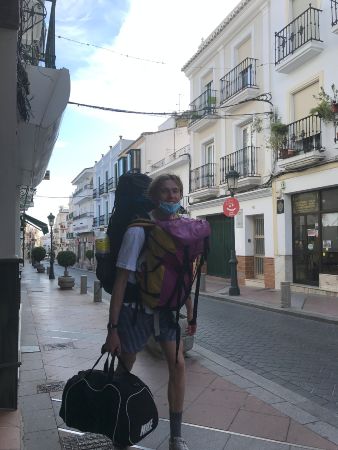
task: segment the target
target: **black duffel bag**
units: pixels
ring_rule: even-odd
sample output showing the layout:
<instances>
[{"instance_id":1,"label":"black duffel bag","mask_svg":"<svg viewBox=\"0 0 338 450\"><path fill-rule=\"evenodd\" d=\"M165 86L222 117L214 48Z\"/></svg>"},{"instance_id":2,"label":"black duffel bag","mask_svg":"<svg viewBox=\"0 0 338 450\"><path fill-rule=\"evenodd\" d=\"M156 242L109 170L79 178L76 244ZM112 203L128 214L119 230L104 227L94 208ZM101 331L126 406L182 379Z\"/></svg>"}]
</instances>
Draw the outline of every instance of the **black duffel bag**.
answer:
<instances>
[{"instance_id":1,"label":"black duffel bag","mask_svg":"<svg viewBox=\"0 0 338 450\"><path fill-rule=\"evenodd\" d=\"M114 445L122 447L135 444L154 430L158 424L158 412L151 392L147 385L127 370L118 356L116 356L124 369L123 373L116 373L114 369L115 355L111 358L109 365L109 353L104 365L104 370L95 369L104 354L102 354L91 369L80 372L68 380L63 391L61 408L59 414L67 426L81 431L105 435L112 440Z\"/></svg>"}]
</instances>

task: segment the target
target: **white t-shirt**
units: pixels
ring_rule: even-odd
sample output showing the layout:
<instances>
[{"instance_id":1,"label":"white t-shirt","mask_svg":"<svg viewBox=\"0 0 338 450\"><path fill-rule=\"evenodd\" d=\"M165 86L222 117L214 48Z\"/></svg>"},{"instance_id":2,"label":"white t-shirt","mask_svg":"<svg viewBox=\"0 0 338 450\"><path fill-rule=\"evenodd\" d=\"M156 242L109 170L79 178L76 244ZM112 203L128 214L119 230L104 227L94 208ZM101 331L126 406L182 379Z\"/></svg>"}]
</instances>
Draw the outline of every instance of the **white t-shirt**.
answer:
<instances>
[{"instance_id":1,"label":"white t-shirt","mask_svg":"<svg viewBox=\"0 0 338 450\"><path fill-rule=\"evenodd\" d=\"M129 270L131 273L129 274L128 281L134 284L136 284L135 272L138 266L138 259L144 244L145 240L145 233L143 227L135 227L137 226L128 228L124 235L118 256L116 264L117 267Z\"/></svg>"}]
</instances>

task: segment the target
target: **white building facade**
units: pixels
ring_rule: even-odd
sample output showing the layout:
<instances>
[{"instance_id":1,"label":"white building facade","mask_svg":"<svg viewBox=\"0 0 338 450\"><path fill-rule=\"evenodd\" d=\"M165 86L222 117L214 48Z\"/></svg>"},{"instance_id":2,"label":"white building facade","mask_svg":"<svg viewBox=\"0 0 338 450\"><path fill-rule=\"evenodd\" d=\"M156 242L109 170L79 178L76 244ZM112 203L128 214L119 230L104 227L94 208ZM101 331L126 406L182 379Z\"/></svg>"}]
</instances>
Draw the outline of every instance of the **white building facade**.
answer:
<instances>
[{"instance_id":1,"label":"white building facade","mask_svg":"<svg viewBox=\"0 0 338 450\"><path fill-rule=\"evenodd\" d=\"M212 227L211 250L208 260L208 274L219 276L230 276L231 223L222 213L222 206L227 194L226 175L233 166L240 176L236 196L240 204L240 211L235 221L235 235L239 283L279 289L281 281L290 281L294 290L318 290L334 294L338 289L338 180L337 134L338 114L330 113L338 99L338 79L334 62L338 49L338 5L336 1L315 1L310 4L305 0L243 0L203 43L182 69L190 80L191 104L189 131L192 160L190 199L192 203L190 210L193 217L205 217ZM329 110L328 118L316 108L324 98ZM274 127L277 122L283 130L276 141ZM328 95L320 97L321 89Z\"/></svg>"},{"instance_id":2,"label":"white building facade","mask_svg":"<svg viewBox=\"0 0 338 450\"><path fill-rule=\"evenodd\" d=\"M72 221L72 231L75 241L75 251L77 258L77 265L82 268L86 267L91 263L86 257L86 251L94 249L93 221L94 215L93 190L93 175L94 171L93 166L82 170L74 179L72 183L76 188L72 197L72 216L70 220Z\"/></svg>"},{"instance_id":3,"label":"white building facade","mask_svg":"<svg viewBox=\"0 0 338 450\"><path fill-rule=\"evenodd\" d=\"M223 204L228 193L226 181L227 174L232 166L240 175L236 196L240 204L240 210L235 222L235 235L238 264L238 278L240 284L252 284L271 288L275 287L274 270L274 247L271 235L273 225L272 190L268 182L271 175L272 158L270 149L266 145L266 128L269 121L271 106L269 102L270 82L270 58L272 37L270 31L270 2L262 0L244 0L233 11L200 46L198 50L182 69L190 80L191 109L189 127L192 168L190 174L190 212L193 217L203 217L209 221L212 231L207 271L209 275L230 277L230 261L232 219L223 215Z\"/></svg>"},{"instance_id":4,"label":"white building facade","mask_svg":"<svg viewBox=\"0 0 338 450\"><path fill-rule=\"evenodd\" d=\"M279 151L274 169L273 196L274 218L274 239L276 270L276 281L289 280L295 284L294 288L300 290L306 287L327 292L338 292L338 154L337 131L333 117L328 120L324 117L312 116L309 111L320 103L316 98L322 88L330 97L329 104L335 97L331 85L338 86L337 64L338 44L338 2L328 0L308 2L304 0L285 1L272 2L272 31L275 35L275 53L273 57L272 95L282 121L288 126L284 148Z\"/></svg>"},{"instance_id":5,"label":"white building facade","mask_svg":"<svg viewBox=\"0 0 338 450\"><path fill-rule=\"evenodd\" d=\"M95 162L93 173L93 190L92 197L94 202L93 207L94 214L93 225L94 232L107 228L110 216L114 205L115 193L118 177L131 168L131 163L130 158L120 156L123 151L134 141L125 139L121 136L119 140L114 146L110 146L109 151L103 155L100 161Z\"/></svg>"}]
</instances>

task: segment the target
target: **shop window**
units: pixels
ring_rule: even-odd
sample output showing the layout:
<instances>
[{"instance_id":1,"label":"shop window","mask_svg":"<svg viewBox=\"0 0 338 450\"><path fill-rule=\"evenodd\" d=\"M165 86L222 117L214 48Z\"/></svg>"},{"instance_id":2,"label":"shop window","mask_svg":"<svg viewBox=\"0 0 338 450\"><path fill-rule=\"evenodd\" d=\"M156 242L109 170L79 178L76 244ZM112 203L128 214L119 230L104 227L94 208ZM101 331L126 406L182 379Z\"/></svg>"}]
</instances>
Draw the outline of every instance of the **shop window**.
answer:
<instances>
[{"instance_id":1,"label":"shop window","mask_svg":"<svg viewBox=\"0 0 338 450\"><path fill-rule=\"evenodd\" d=\"M338 189L329 189L331 190L323 191L322 194L321 204L322 208L320 208L324 211L333 210L338 210Z\"/></svg>"},{"instance_id":2,"label":"shop window","mask_svg":"<svg viewBox=\"0 0 338 450\"><path fill-rule=\"evenodd\" d=\"M322 214L322 272L330 274L338 274L338 211L333 213L326 213Z\"/></svg>"}]
</instances>

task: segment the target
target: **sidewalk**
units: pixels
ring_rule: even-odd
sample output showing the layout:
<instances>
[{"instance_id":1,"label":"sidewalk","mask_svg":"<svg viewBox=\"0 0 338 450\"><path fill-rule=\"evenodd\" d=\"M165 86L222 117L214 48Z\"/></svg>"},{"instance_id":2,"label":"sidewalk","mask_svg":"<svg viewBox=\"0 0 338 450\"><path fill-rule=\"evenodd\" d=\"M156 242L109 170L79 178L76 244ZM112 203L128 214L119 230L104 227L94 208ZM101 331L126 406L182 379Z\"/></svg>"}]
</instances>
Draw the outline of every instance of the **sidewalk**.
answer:
<instances>
[{"instance_id":1,"label":"sidewalk","mask_svg":"<svg viewBox=\"0 0 338 450\"><path fill-rule=\"evenodd\" d=\"M323 320L334 323L338 323L338 296L330 295L316 295L311 293L295 292L291 292L291 308L281 308L281 294L279 290L262 288L260 287L240 286L240 296L229 296L228 293L230 284L230 280L211 276L206 276L205 289L200 291L201 295L225 300L237 303L248 304L260 308L273 310L279 312L301 316L318 320Z\"/></svg>"},{"instance_id":2,"label":"sidewalk","mask_svg":"<svg viewBox=\"0 0 338 450\"><path fill-rule=\"evenodd\" d=\"M101 436L79 433L66 427L58 415L63 386L66 380L79 371L91 367L99 354L101 345L105 341L108 303L93 303L92 295L80 295L78 290L62 291L57 288L57 280L50 281L46 274L38 274L30 265L26 265L22 275L22 366L20 370L19 399L19 410L15 412L0 412L0 450L19 450L22 441L21 450L112 449L111 442ZM255 450L338 449L338 419L336 415L300 396L246 369L199 346L195 345L187 356L187 387L184 417L185 423L183 432L191 450ZM144 351L139 355L134 370L151 388L156 401L161 419L156 431L133 448L148 450L166 450L168 446L168 406L166 396L167 374L165 361ZM214 279L212 288L209 280L206 287L207 295L223 295L214 291L210 292L216 285ZM264 292L258 299L268 303L270 296Z\"/></svg>"}]
</instances>

